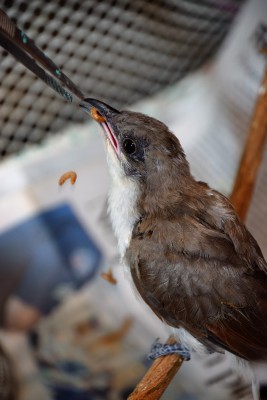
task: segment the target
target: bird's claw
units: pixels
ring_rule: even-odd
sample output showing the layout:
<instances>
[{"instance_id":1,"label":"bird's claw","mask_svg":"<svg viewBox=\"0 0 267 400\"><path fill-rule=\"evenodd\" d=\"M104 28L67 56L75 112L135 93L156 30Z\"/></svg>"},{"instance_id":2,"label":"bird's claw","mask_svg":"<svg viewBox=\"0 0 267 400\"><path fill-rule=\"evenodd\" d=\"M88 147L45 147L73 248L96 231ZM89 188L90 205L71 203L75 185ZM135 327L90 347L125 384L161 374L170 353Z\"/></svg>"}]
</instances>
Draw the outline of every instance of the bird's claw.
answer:
<instances>
[{"instance_id":1,"label":"bird's claw","mask_svg":"<svg viewBox=\"0 0 267 400\"><path fill-rule=\"evenodd\" d=\"M154 360L159 357L172 354L178 354L186 361L190 360L190 353L188 349L179 343L165 344L161 344L157 338L156 341L152 344L151 348L151 352L149 353L148 358L150 360Z\"/></svg>"}]
</instances>

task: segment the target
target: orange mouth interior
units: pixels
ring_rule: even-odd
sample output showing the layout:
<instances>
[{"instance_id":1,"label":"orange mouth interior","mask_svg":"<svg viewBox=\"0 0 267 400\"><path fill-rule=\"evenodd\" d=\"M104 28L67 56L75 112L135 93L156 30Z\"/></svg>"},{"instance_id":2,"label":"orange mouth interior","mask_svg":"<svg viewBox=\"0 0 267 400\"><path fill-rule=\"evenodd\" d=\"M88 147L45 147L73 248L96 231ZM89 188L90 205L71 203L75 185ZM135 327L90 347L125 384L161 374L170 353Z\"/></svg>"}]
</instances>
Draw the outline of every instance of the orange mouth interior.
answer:
<instances>
[{"instance_id":1,"label":"orange mouth interior","mask_svg":"<svg viewBox=\"0 0 267 400\"><path fill-rule=\"evenodd\" d=\"M101 115L95 107L92 107L90 113L92 118L98 122L102 123L105 122L105 118Z\"/></svg>"}]
</instances>

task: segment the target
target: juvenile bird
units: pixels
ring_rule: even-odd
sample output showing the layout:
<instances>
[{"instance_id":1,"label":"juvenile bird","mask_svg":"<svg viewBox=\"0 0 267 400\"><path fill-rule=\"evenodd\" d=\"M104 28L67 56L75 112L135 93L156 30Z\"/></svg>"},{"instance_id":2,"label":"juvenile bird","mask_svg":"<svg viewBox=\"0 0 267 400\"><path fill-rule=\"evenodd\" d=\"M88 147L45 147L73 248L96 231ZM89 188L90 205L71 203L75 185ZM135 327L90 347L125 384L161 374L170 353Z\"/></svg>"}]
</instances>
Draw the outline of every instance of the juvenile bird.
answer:
<instances>
[{"instance_id":1,"label":"juvenile bird","mask_svg":"<svg viewBox=\"0 0 267 400\"><path fill-rule=\"evenodd\" d=\"M191 350L203 345L212 350L226 350L245 360L252 361L267 360L267 264L257 243L241 221L227 198L204 183L196 181L190 172L189 165L179 141L162 122L140 113L125 111L120 112L95 99L85 99L81 106L89 112L94 108L102 118L100 123L103 128L106 146L107 159L112 180L109 198L109 209L114 230L118 240L120 253L131 274L134 284L143 299L160 319L170 326L179 329L181 342L187 349Z\"/></svg>"}]
</instances>

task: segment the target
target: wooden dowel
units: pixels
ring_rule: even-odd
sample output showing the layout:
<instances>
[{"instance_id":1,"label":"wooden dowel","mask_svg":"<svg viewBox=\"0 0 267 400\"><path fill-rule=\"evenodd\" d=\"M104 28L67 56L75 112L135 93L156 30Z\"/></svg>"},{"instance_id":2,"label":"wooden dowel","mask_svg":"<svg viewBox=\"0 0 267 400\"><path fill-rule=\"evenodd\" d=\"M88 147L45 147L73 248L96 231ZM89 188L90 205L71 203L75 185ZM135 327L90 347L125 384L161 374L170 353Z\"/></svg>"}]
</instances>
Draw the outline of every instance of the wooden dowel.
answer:
<instances>
[{"instance_id":1,"label":"wooden dowel","mask_svg":"<svg viewBox=\"0 0 267 400\"><path fill-rule=\"evenodd\" d=\"M262 82L259 89L259 92L252 119L246 143L240 163L232 194L230 199L237 212L242 220L245 220L248 210L255 185L257 173L262 159L267 131L267 69L266 67Z\"/></svg>"},{"instance_id":2,"label":"wooden dowel","mask_svg":"<svg viewBox=\"0 0 267 400\"><path fill-rule=\"evenodd\" d=\"M267 69L266 67L263 80L260 86L257 100L250 127L248 136L239 167L232 194L230 198L232 203L240 217L244 221L246 217L255 184L257 174L262 158L267 131ZM175 354L158 358L153 363L143 378L136 387L132 394L128 398L128 400L158 400L162 395L180 368L183 362L183 358ZM174 339L171 336L166 343L172 343Z\"/></svg>"}]
</instances>

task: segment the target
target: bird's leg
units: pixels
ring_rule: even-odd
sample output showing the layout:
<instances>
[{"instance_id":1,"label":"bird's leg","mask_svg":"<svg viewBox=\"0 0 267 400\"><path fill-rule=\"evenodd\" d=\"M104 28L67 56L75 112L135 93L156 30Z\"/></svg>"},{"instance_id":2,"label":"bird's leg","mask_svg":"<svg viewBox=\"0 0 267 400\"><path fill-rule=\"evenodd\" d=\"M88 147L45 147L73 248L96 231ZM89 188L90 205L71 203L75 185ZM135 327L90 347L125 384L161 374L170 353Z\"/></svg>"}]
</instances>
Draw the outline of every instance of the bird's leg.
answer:
<instances>
[{"instance_id":1,"label":"bird's leg","mask_svg":"<svg viewBox=\"0 0 267 400\"><path fill-rule=\"evenodd\" d=\"M178 354L186 361L190 360L190 353L188 349L179 343L178 342L174 343L161 344L157 338L154 343L153 343L151 347L151 351L148 356L149 360L154 360L159 357L172 354Z\"/></svg>"}]
</instances>

